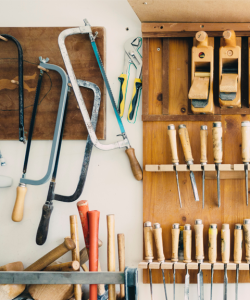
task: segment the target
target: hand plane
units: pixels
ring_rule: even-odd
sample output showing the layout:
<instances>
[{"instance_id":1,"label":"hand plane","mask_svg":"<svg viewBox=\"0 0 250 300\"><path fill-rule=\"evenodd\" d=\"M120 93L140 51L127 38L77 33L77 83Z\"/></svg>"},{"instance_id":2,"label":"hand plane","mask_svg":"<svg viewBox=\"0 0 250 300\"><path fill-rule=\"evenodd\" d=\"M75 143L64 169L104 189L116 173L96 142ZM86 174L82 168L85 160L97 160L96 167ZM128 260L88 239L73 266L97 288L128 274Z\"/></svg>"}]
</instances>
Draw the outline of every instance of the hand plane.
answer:
<instances>
[{"instance_id":1,"label":"hand plane","mask_svg":"<svg viewBox=\"0 0 250 300\"><path fill-rule=\"evenodd\" d=\"M221 107L226 107L230 108L235 107L241 107L241 46L241 38L236 38L235 32L232 30L228 30L223 32L223 38L221 42L221 46L219 50L219 102Z\"/></svg>"},{"instance_id":2,"label":"hand plane","mask_svg":"<svg viewBox=\"0 0 250 300\"><path fill-rule=\"evenodd\" d=\"M214 51L213 47L214 43L214 38L208 37L207 33L203 31L196 32L196 35L194 41L194 45L192 48L192 63L191 72L192 84L188 96L189 99L191 99L191 109L194 114L214 114L213 88L213 75L214 71L213 67L214 63Z\"/></svg>"}]
</instances>

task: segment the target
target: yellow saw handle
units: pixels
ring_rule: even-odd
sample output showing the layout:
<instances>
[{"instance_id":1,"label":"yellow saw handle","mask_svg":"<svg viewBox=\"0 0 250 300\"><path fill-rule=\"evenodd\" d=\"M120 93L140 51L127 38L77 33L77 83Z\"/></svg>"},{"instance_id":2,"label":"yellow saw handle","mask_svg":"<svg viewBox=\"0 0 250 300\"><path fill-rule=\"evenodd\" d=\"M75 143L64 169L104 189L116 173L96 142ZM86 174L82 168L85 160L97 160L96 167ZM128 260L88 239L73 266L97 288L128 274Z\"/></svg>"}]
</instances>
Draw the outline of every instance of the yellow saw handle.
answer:
<instances>
[{"instance_id":1,"label":"yellow saw handle","mask_svg":"<svg viewBox=\"0 0 250 300\"><path fill-rule=\"evenodd\" d=\"M123 116L124 112L126 96L127 86L128 78L127 74L121 74L118 78L121 84L120 86L120 90L118 102L118 112L121 118Z\"/></svg>"},{"instance_id":2,"label":"yellow saw handle","mask_svg":"<svg viewBox=\"0 0 250 300\"><path fill-rule=\"evenodd\" d=\"M142 86L142 80L138 78L136 78L134 82L133 92L132 99L130 103L128 113L128 118L127 116L128 121L132 121L134 119L135 115L136 109L139 103L139 100L140 90Z\"/></svg>"}]
</instances>

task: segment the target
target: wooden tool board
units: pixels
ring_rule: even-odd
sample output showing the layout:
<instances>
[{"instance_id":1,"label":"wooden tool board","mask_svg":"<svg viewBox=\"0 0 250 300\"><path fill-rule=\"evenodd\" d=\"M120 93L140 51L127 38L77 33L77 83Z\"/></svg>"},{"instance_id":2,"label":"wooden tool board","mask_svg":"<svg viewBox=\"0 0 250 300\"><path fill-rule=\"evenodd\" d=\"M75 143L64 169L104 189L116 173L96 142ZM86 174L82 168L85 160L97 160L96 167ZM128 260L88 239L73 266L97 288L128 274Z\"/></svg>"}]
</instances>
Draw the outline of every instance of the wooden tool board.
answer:
<instances>
[{"instance_id":1,"label":"wooden tool board","mask_svg":"<svg viewBox=\"0 0 250 300\"><path fill-rule=\"evenodd\" d=\"M24 125L27 137L30 123L39 72L37 66L39 63L39 56L50 58L49 63L57 65L66 70L58 45L58 36L66 28L60 27L27 28L19 28L1 27L0 34L8 34L14 36L20 43L23 49L24 65ZM10 82L13 79L18 80L18 57L16 45L11 41L6 42L0 41L1 48L0 55L0 140L18 140L19 112L19 100L18 85ZM105 106L106 92L104 82L95 57L89 38L89 34L78 34L66 38L66 45L75 74L76 78L92 82L98 85L101 91L101 103L96 132L98 139L106 139L106 123ZM57 72L51 71L48 74L51 78L44 74L39 101L40 105L38 106L35 126L33 135L33 139L40 140L49 140L53 138L58 106L60 98L61 88L61 77ZM67 114L64 132L64 139L73 140L87 139L88 134L72 88L71 91L67 110ZM99 52L105 67L106 54L105 53L105 29L102 27L92 27L93 32L98 31L98 35L96 41ZM81 88L82 93L89 115L91 116L94 97L92 91L85 88ZM4 86L2 79L8 79L10 83Z\"/></svg>"},{"instance_id":2,"label":"wooden tool board","mask_svg":"<svg viewBox=\"0 0 250 300\"><path fill-rule=\"evenodd\" d=\"M171 164L171 152L167 128L170 123L174 124L177 131L177 146L180 165L185 163L184 156L179 137L178 128L179 124L186 124L189 135L195 165L200 163L200 125L208 125L208 164L213 164L212 124L214 120L204 121L202 115L194 116L193 120L187 121L182 115L187 113L187 97L190 84L188 80L188 71L189 50L192 45L192 40L188 37L177 37L165 38L161 36L143 38L143 164L144 173L143 184L143 222L150 221L154 223L160 223L163 231L163 244L166 261L171 259L171 227L173 223L186 224L191 224L192 233L192 260L195 261L194 232L194 223L196 219L202 219L204 226L204 241L205 261L208 261L208 230L209 224L214 223L218 224L218 237L217 241L218 249L217 261L221 261L221 243L220 238L221 224L230 223L230 261L233 261L233 242L234 226L237 222L242 224L245 218L250 218L250 205L246 206L245 193L245 179L229 179L220 181L221 193L221 207L218 209L217 192L217 180L205 180L205 208L202 210L202 172L194 172L199 194L200 202L195 202L189 175L189 172L178 172L182 203L182 208L180 210L175 172L145 172L145 165L156 164ZM245 114L233 115L216 115L216 121L221 120L223 129L223 164L242 164L241 147L241 121L250 120L250 116ZM161 98L167 84L169 95L169 117L172 114L179 115L179 119L175 119L167 121L164 120L164 103ZM162 283L162 275L161 270L152 270L153 278L153 283ZM176 270L176 283L184 283L185 270ZM249 271L240 271L239 282L250 282ZM222 283L224 271L214 271L214 283ZM165 270L166 283L173 283L173 270ZM197 283L197 270L190 270L190 283ZM228 271L228 277L229 283L235 283L235 271ZM211 275L210 271L203 271L205 283L210 282ZM148 270L144 270L143 282L149 283ZM165 46L168 50L169 59L166 63L163 52ZM248 81L249 76L247 71L244 80ZM245 260L245 250L243 244L243 260ZM248 100L248 88L244 95ZM245 63L248 70L248 56ZM169 76L166 77L167 68L169 68ZM156 251L154 247L154 255L156 260ZM180 31L179 34L188 34ZM147 26L151 24L141 24ZM189 31L188 36L192 35Z\"/></svg>"}]
</instances>

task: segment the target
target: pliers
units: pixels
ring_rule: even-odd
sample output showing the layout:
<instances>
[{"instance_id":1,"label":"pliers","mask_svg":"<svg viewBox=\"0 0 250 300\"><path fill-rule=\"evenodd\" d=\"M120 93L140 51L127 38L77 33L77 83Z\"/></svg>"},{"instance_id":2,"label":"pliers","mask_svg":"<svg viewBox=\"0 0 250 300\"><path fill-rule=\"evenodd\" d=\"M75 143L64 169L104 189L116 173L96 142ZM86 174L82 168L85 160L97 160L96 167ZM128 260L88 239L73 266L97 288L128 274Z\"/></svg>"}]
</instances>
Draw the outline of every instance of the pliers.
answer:
<instances>
[{"instance_id":1,"label":"pliers","mask_svg":"<svg viewBox=\"0 0 250 300\"><path fill-rule=\"evenodd\" d=\"M127 118L129 122L134 123L136 120L137 113L142 84L142 56L139 51L142 45L142 37L138 37L127 40L124 46L125 52L123 73L117 78L121 83L117 110L121 117L123 116L124 112L126 96L127 88L127 84L129 80L130 73L130 69L131 63L136 69L136 77L134 81L134 84L132 98L129 105L128 114Z\"/></svg>"}]
</instances>

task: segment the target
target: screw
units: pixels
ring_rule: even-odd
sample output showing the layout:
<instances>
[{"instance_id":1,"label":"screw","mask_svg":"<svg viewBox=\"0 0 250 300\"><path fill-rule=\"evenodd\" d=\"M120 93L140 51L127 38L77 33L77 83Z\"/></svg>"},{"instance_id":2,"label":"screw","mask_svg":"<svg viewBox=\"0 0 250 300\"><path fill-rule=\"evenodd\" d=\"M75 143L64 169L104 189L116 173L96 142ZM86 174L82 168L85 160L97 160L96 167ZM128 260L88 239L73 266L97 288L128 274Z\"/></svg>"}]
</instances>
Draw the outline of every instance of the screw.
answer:
<instances>
[{"instance_id":1,"label":"screw","mask_svg":"<svg viewBox=\"0 0 250 300\"><path fill-rule=\"evenodd\" d=\"M144 5L147 5L147 2L143 2Z\"/></svg>"},{"instance_id":2,"label":"screw","mask_svg":"<svg viewBox=\"0 0 250 300\"><path fill-rule=\"evenodd\" d=\"M160 51L160 48L157 48L157 51Z\"/></svg>"},{"instance_id":3,"label":"screw","mask_svg":"<svg viewBox=\"0 0 250 300\"><path fill-rule=\"evenodd\" d=\"M186 112L186 108L184 107L182 107L181 110L182 113L185 113Z\"/></svg>"}]
</instances>

